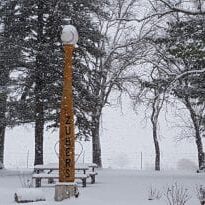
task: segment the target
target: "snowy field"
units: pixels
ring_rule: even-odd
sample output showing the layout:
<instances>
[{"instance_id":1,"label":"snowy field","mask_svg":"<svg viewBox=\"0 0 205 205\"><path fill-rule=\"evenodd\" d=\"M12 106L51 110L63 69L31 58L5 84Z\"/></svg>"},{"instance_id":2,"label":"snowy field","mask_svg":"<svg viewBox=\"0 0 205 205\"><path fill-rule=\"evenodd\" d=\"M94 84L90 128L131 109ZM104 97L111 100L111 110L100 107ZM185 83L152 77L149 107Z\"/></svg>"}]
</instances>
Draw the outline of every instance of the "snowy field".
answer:
<instances>
[{"instance_id":1,"label":"snowy field","mask_svg":"<svg viewBox=\"0 0 205 205\"><path fill-rule=\"evenodd\" d=\"M191 198L185 205L200 205L198 198L197 200L196 185L205 185L205 174L195 174L197 167L197 157L195 145L192 140L177 143L174 139L177 134L175 129L166 127L166 123L162 120L163 127L160 140L161 148L161 167L163 171L159 172L149 171L154 169L154 151L150 126L141 124L141 117L132 114L129 106L125 106L121 114L118 109L108 108L102 119L101 135L103 167L108 169L98 170L97 184L90 184L85 188L80 188L80 197L77 199L72 199L59 202L54 202L54 187L45 186L39 189L46 194L46 202L27 203L30 205L66 205L70 204L75 205L167 205L166 198L163 193L167 191L167 187L177 183L187 189L190 194ZM22 177L15 171L11 171L11 169L20 170L27 167L32 168L34 159L34 127L30 125L23 127L17 127L13 129L8 129L6 133L5 146L5 167L10 171L0 170L0 205L10 205L15 204L14 199L14 194L17 189L22 187ZM58 132L45 131L44 148L44 163L57 163L58 159L56 152L59 148L54 149L59 137ZM87 142L83 144L83 154L80 159L80 162L91 162L91 143ZM161 198L157 200L148 200L149 194L151 187L158 192ZM76 152L79 153L79 145L76 145Z\"/></svg>"},{"instance_id":2,"label":"snowy field","mask_svg":"<svg viewBox=\"0 0 205 205\"><path fill-rule=\"evenodd\" d=\"M46 198L46 202L42 202L26 203L29 205L54 205L58 204L61 205L66 205L70 204L75 205L166 205L166 198L163 193L163 191L167 190L167 187L177 182L178 184L183 185L184 188L187 188L191 198L185 205L196 205L200 204L197 198L196 193L196 185L204 185L205 179L205 174L198 174L191 172L157 172L145 171L123 170L105 169L103 170L98 170L97 180L96 184L88 184L86 188L80 188L80 194L79 198L68 199L61 202L55 202L53 198L54 196L54 186L50 187L46 186L40 188L45 194ZM10 205L15 204L14 199L14 194L17 189L22 187L21 182L21 177L17 172L13 171L5 170L0 170L0 205ZM150 187L154 187L152 188L155 189L162 195L160 199L152 200L148 200L148 198Z\"/></svg>"}]
</instances>

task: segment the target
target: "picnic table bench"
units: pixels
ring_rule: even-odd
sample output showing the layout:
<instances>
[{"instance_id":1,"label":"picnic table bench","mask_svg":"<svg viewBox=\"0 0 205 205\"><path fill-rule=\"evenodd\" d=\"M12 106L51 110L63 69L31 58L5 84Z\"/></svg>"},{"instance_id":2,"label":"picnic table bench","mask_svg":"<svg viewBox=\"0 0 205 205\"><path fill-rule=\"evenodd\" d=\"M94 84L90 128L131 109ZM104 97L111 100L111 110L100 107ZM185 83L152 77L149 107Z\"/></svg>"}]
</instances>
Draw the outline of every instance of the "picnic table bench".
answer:
<instances>
[{"instance_id":1,"label":"picnic table bench","mask_svg":"<svg viewBox=\"0 0 205 205\"><path fill-rule=\"evenodd\" d=\"M41 187L41 180L43 179L47 179L51 182L50 183L52 182L52 184L54 179L59 179L59 174L57 173L44 173L36 174L36 173L32 175L32 179L34 179L36 181L35 186L37 187ZM75 179L83 180L82 181L82 187L86 187L86 180L89 176L85 174L78 173L75 175Z\"/></svg>"},{"instance_id":2,"label":"picnic table bench","mask_svg":"<svg viewBox=\"0 0 205 205\"><path fill-rule=\"evenodd\" d=\"M41 180L44 179L48 179L48 183L53 183L54 181L54 179L59 179L59 175L58 170L59 172L59 167L57 163L49 163L51 164L41 165L36 165L34 168L34 173L32 176L32 180L35 180L35 185L36 187L40 187L41 185ZM78 163L75 168L76 173L75 174L75 179L77 180L81 180L82 182L82 186L85 187L86 187L86 182L89 177L91 178L91 184L95 183L95 176L97 175L97 171L96 173L95 168L97 168L97 165L93 163L86 164L80 163Z\"/></svg>"}]
</instances>

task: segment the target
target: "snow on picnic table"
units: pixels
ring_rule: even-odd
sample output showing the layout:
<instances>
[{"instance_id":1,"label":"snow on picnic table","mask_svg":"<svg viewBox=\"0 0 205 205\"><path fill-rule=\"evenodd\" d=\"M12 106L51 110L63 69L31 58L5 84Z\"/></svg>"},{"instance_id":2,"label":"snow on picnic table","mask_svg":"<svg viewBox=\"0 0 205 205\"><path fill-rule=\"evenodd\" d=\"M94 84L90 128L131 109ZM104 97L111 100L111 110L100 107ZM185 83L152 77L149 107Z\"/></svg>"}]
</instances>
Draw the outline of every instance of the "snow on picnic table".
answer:
<instances>
[{"instance_id":1,"label":"snow on picnic table","mask_svg":"<svg viewBox=\"0 0 205 205\"><path fill-rule=\"evenodd\" d=\"M75 198L65 200L61 202L55 202L53 198L54 196L54 187L46 186L39 188L45 193L46 197L46 202L40 202L26 203L29 205L66 205L70 204L75 205L166 205L165 197L163 196L160 200L156 200L148 201L148 192L151 186L157 189L162 191L164 187L167 187L168 185L172 185L176 182L185 186L189 191L192 196L192 198L188 201L186 205L196 205L200 204L196 196L195 189L197 185L205 185L205 174L203 173L199 174L191 172L161 171L162 172L147 171L125 170L119 170L106 169L102 170L98 170L98 174L96 180L96 184L90 184L89 182L86 188L80 188L80 194L79 198L75 199ZM11 205L16 204L14 201L14 194L17 189L21 187L19 173L14 171L6 170L0 170L0 205Z\"/></svg>"}]
</instances>

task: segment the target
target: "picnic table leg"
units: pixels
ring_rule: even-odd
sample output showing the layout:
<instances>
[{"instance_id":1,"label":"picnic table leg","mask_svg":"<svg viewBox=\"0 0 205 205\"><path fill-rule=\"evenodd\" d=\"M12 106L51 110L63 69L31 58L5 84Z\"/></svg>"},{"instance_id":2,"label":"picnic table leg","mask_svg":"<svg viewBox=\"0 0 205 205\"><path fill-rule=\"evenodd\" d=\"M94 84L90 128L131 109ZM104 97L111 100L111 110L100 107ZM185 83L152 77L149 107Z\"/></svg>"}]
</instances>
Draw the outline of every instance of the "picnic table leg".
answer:
<instances>
[{"instance_id":1,"label":"picnic table leg","mask_svg":"<svg viewBox=\"0 0 205 205\"><path fill-rule=\"evenodd\" d=\"M54 179L53 178L49 178L48 180L48 184L50 184L54 183ZM53 170L51 169L52 170L48 171L48 174L52 173Z\"/></svg>"},{"instance_id":2,"label":"picnic table leg","mask_svg":"<svg viewBox=\"0 0 205 205\"><path fill-rule=\"evenodd\" d=\"M86 187L86 178L83 178L82 181L82 186L85 187Z\"/></svg>"},{"instance_id":3,"label":"picnic table leg","mask_svg":"<svg viewBox=\"0 0 205 205\"><path fill-rule=\"evenodd\" d=\"M75 197L78 198L79 196L79 192L77 187L76 186L74 191L75 193Z\"/></svg>"},{"instance_id":4,"label":"picnic table leg","mask_svg":"<svg viewBox=\"0 0 205 205\"><path fill-rule=\"evenodd\" d=\"M40 178L36 178L35 183L36 181L35 186L37 187L41 187L41 179Z\"/></svg>"},{"instance_id":5,"label":"picnic table leg","mask_svg":"<svg viewBox=\"0 0 205 205\"><path fill-rule=\"evenodd\" d=\"M54 183L54 179L53 178L49 178L48 180L48 184L53 184Z\"/></svg>"},{"instance_id":6,"label":"picnic table leg","mask_svg":"<svg viewBox=\"0 0 205 205\"><path fill-rule=\"evenodd\" d=\"M91 184L94 184L95 182L95 175L93 175L89 176L91 177Z\"/></svg>"}]
</instances>

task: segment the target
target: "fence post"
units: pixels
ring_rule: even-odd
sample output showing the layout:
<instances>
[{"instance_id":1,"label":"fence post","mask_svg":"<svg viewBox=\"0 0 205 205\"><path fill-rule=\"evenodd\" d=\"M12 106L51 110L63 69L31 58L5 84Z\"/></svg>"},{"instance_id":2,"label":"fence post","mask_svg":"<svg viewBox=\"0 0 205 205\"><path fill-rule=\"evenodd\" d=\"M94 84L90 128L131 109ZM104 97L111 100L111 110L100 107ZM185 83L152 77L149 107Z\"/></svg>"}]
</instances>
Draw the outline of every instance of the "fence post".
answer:
<instances>
[{"instance_id":1,"label":"fence post","mask_svg":"<svg viewBox=\"0 0 205 205\"><path fill-rule=\"evenodd\" d=\"M142 151L140 156L141 162L141 171L143 168L143 158Z\"/></svg>"},{"instance_id":2,"label":"fence post","mask_svg":"<svg viewBox=\"0 0 205 205\"><path fill-rule=\"evenodd\" d=\"M27 167L28 169L29 159L29 149L27 152Z\"/></svg>"}]
</instances>

